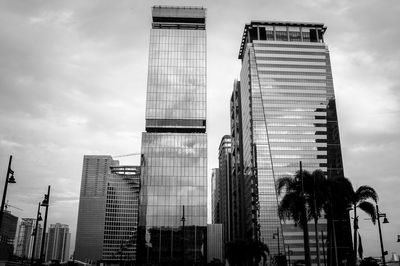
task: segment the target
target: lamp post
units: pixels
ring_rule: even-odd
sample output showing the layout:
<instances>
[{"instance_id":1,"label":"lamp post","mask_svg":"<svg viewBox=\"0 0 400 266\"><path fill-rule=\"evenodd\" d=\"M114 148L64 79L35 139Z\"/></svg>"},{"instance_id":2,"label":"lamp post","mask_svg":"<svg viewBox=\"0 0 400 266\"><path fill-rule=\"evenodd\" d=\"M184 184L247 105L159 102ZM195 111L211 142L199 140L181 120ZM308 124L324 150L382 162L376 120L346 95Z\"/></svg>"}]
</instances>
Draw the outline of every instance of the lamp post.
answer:
<instances>
[{"instance_id":1,"label":"lamp post","mask_svg":"<svg viewBox=\"0 0 400 266\"><path fill-rule=\"evenodd\" d=\"M38 230L38 225L39 221L42 221L42 219L41 215L40 210L41 203L39 201L38 206L38 208L35 227L33 234L34 240L33 238L33 243L31 259L31 265L34 265L35 250L37 238Z\"/></svg>"},{"instance_id":2,"label":"lamp post","mask_svg":"<svg viewBox=\"0 0 400 266\"><path fill-rule=\"evenodd\" d=\"M2 224L3 216L7 190L8 186L8 183L16 183L14 176L14 172L11 168L12 159L12 155L10 155L8 167L6 175L6 177L4 189L1 205L0 214L0 230L2 226ZM11 173L11 177L10 175Z\"/></svg>"},{"instance_id":3,"label":"lamp post","mask_svg":"<svg viewBox=\"0 0 400 266\"><path fill-rule=\"evenodd\" d=\"M381 217L385 218L383 220L384 225L385 223L389 223L388 218L387 220L386 215L385 213L381 213L380 214L378 205L376 205L376 209L378 222L379 233L380 241L381 253L383 266L386 266L385 257L386 254L387 256L387 251L384 251L382 236L380 220Z\"/></svg>"},{"instance_id":4,"label":"lamp post","mask_svg":"<svg viewBox=\"0 0 400 266\"><path fill-rule=\"evenodd\" d=\"M185 219L186 221L185 216L185 207L183 204L182 209L182 216L181 220L182 224L182 265L185 265Z\"/></svg>"},{"instance_id":5,"label":"lamp post","mask_svg":"<svg viewBox=\"0 0 400 266\"><path fill-rule=\"evenodd\" d=\"M278 243L278 255L282 255L280 253L280 242L279 231L279 227L277 227L277 232L275 233L273 233L273 239L277 239Z\"/></svg>"},{"instance_id":6,"label":"lamp post","mask_svg":"<svg viewBox=\"0 0 400 266\"><path fill-rule=\"evenodd\" d=\"M43 226L43 230L41 246L40 253L40 257L39 259L40 263L44 262L45 258L44 250L44 246L46 231L47 220L49 204L50 200L50 184L48 187L48 193L44 195L44 199L40 205L46 208L44 222Z\"/></svg>"}]
</instances>

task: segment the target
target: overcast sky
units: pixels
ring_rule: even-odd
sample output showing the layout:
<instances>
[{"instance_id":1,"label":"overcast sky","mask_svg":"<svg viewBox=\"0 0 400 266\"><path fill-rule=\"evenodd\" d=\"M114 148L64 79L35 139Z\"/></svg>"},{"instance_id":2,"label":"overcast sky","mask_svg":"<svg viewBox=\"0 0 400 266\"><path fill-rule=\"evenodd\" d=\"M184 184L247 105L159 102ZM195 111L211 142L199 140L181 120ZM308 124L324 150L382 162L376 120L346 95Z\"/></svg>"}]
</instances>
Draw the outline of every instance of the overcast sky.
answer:
<instances>
[{"instance_id":1,"label":"overcast sky","mask_svg":"<svg viewBox=\"0 0 400 266\"><path fill-rule=\"evenodd\" d=\"M240 63L237 57L244 25L252 20L270 20L323 22L328 28L324 38L330 49L346 177L351 179L354 186L371 185L378 191L380 210L387 213L390 223L382 226L385 248L390 252L400 252L400 243L396 243L400 228L400 172L397 167L400 163L400 33L399 26L400 2L396 0L375 1L371 0L260 0L236 1L220 0L198 1L93 1L26 1L0 0L0 181L2 189L10 153L14 156L12 166L18 183L9 185L8 196L9 204L22 209L9 208L13 214L22 217L35 217L37 205L47 191L47 184L52 186L49 222L69 224L72 231L71 254L74 248L83 154L126 154L140 151L141 133L144 129L145 99L149 41L152 5L194 5L207 7L208 73L208 130L209 177L212 169L217 166L217 149L222 136L229 133L229 102L234 79L239 77ZM378 227L361 217L360 231L363 241L365 255L379 256ZM121 157L121 163L138 164L138 157Z\"/></svg>"}]
</instances>

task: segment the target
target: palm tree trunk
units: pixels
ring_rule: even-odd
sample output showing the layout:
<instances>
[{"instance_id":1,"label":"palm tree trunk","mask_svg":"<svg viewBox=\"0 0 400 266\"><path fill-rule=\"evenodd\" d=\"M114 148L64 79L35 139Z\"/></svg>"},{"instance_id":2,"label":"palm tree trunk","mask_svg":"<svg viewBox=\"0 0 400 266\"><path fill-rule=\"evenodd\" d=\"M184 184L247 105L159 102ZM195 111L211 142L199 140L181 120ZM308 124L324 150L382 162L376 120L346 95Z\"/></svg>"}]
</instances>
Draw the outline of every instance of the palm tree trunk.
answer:
<instances>
[{"instance_id":1,"label":"palm tree trunk","mask_svg":"<svg viewBox=\"0 0 400 266\"><path fill-rule=\"evenodd\" d=\"M354 249L353 247L354 255L354 265L357 265L357 237L358 223L358 219L356 211L356 205L355 203L353 207L354 209L354 215L353 232L353 237Z\"/></svg>"},{"instance_id":2,"label":"palm tree trunk","mask_svg":"<svg viewBox=\"0 0 400 266\"><path fill-rule=\"evenodd\" d=\"M301 219L302 224L303 228L304 249L305 255L305 266L311 266L310 249L309 236L307 219L306 215L306 211L305 202L304 203L304 211L302 212Z\"/></svg>"},{"instance_id":3,"label":"palm tree trunk","mask_svg":"<svg viewBox=\"0 0 400 266\"><path fill-rule=\"evenodd\" d=\"M319 247L318 230L318 219L316 215L314 213L314 219L315 233L316 247L317 261L317 265L320 266L320 252Z\"/></svg>"}]
</instances>

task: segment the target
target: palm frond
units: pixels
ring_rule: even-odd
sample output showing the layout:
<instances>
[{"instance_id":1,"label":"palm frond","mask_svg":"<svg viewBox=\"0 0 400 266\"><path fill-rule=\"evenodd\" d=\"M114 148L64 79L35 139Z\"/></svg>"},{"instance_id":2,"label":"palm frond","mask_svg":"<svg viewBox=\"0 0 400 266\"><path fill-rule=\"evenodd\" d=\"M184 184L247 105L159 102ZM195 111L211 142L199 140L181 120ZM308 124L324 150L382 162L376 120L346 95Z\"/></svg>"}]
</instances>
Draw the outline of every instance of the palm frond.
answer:
<instances>
[{"instance_id":1,"label":"palm frond","mask_svg":"<svg viewBox=\"0 0 400 266\"><path fill-rule=\"evenodd\" d=\"M358 206L358 207L371 217L373 223L374 225L377 218L377 216L375 206L371 203L366 201L362 201Z\"/></svg>"},{"instance_id":2,"label":"palm frond","mask_svg":"<svg viewBox=\"0 0 400 266\"><path fill-rule=\"evenodd\" d=\"M276 182L276 190L279 196L280 195L281 195L283 189L286 188L287 191L288 189L288 188L292 187L294 181L292 177L286 176L279 178Z\"/></svg>"},{"instance_id":3,"label":"palm frond","mask_svg":"<svg viewBox=\"0 0 400 266\"><path fill-rule=\"evenodd\" d=\"M376 192L372 187L364 185L365 186L360 186L355 193L356 193L356 196L359 202L364 201L368 199L372 199L376 204L378 200L378 196Z\"/></svg>"}]
</instances>

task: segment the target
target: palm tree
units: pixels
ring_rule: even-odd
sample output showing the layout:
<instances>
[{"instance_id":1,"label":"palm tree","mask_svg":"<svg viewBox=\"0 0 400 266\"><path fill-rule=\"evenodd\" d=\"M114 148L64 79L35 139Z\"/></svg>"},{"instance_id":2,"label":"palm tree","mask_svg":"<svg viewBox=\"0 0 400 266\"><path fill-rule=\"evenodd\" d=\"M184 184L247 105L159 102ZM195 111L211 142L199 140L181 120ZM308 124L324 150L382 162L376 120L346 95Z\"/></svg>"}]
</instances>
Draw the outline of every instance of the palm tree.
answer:
<instances>
[{"instance_id":1,"label":"palm tree","mask_svg":"<svg viewBox=\"0 0 400 266\"><path fill-rule=\"evenodd\" d=\"M375 224L376 218L376 212L374 204L373 204L367 200L371 200L377 204L378 196L375 190L369 186L361 186L355 191L352 184L347 178L338 176L340 177L332 177L327 179L328 183L327 184L328 189L327 191L328 199L324 207L325 211L328 215L328 224L332 224L333 230L334 228L335 221L341 221L345 220L344 224L349 218L348 210L352 208L354 210L353 233L353 262L355 266L357 263L357 239L358 223L357 208L359 208L371 217L372 222ZM337 258L337 254L335 249L335 260L341 260L341 258ZM346 245L347 241L346 239L341 239L342 242ZM333 237L336 237L335 233L331 232ZM350 228L348 228L349 232L350 234ZM340 228L343 230L346 228Z\"/></svg>"},{"instance_id":2,"label":"palm tree","mask_svg":"<svg viewBox=\"0 0 400 266\"><path fill-rule=\"evenodd\" d=\"M357 239L358 223L357 208L359 208L363 211L370 217L374 225L377 217L376 214L375 205L367 200L373 200L376 204L378 200L378 196L376 192L372 187L364 185L355 190L354 189L351 183L347 178L342 178L343 185L347 187L346 191L349 193L347 197L349 201L349 205L351 204L354 212L353 233L353 241L354 245L353 249L354 255L354 262L357 263Z\"/></svg>"},{"instance_id":3,"label":"palm tree","mask_svg":"<svg viewBox=\"0 0 400 266\"><path fill-rule=\"evenodd\" d=\"M311 266L310 251L309 238L308 231L308 227L307 223L308 219L307 215L308 211L306 203L304 185L304 171L297 171L294 177L286 176L278 179L276 185L277 194L281 195L284 189L286 193L280 202L278 208L278 213L280 218L284 220L287 218L294 220L295 224L299 224L303 231L303 235L305 255L305 262L306 266Z\"/></svg>"}]
</instances>

